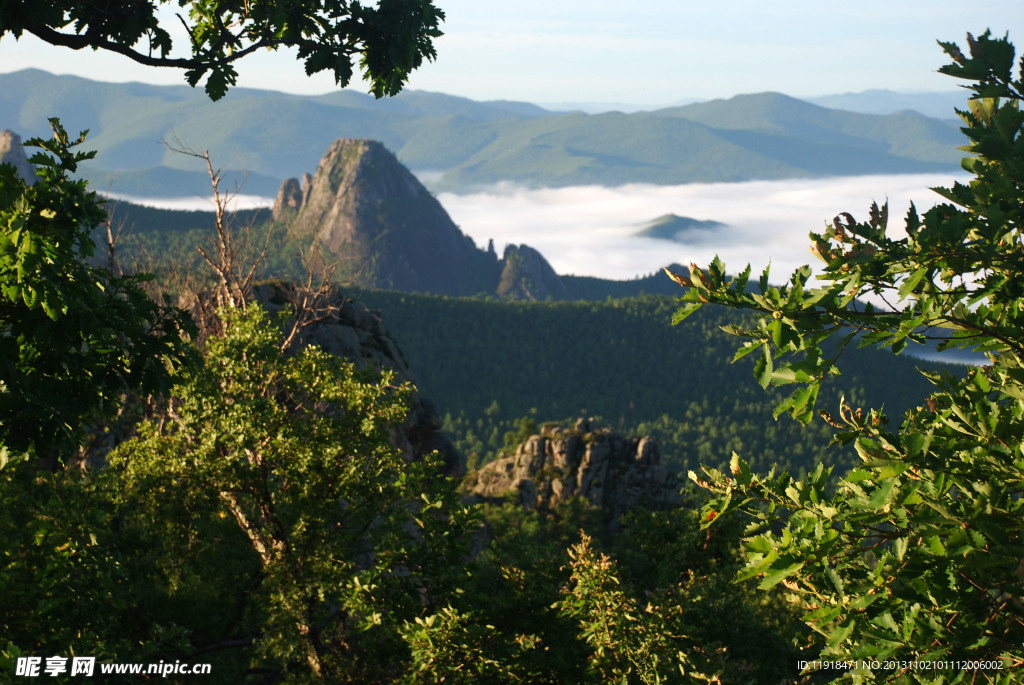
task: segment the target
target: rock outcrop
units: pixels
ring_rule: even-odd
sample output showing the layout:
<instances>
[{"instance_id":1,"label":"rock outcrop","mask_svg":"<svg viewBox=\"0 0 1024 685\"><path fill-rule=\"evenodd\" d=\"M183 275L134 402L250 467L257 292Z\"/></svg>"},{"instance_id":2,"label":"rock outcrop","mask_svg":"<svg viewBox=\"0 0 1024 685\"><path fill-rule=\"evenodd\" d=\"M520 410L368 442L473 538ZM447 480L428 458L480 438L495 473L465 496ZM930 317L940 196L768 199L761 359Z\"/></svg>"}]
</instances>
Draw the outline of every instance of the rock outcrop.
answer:
<instances>
[{"instance_id":1,"label":"rock outcrop","mask_svg":"<svg viewBox=\"0 0 1024 685\"><path fill-rule=\"evenodd\" d=\"M502 272L496 292L499 298L522 300L567 299L569 295L566 287L550 265L538 251L526 245L507 245L502 260Z\"/></svg>"},{"instance_id":2,"label":"rock outcrop","mask_svg":"<svg viewBox=\"0 0 1024 685\"><path fill-rule=\"evenodd\" d=\"M507 299L539 299L568 297L565 287L542 255L528 246L508 246L503 260L498 259L492 244L483 251L457 227L434 196L379 141L340 139L331 145L312 177L306 174L302 181L288 178L280 188L273 210L274 221L291 223L298 233L317 239L328 254L340 262L339 275L349 283L364 287L448 295L496 294Z\"/></svg>"},{"instance_id":3,"label":"rock outcrop","mask_svg":"<svg viewBox=\"0 0 1024 685\"><path fill-rule=\"evenodd\" d=\"M30 186L38 179L34 168L28 160L23 148L20 137L15 133L7 129L0 131L0 163L12 164L17 171L19 176L25 180Z\"/></svg>"},{"instance_id":4,"label":"rock outcrop","mask_svg":"<svg viewBox=\"0 0 1024 685\"><path fill-rule=\"evenodd\" d=\"M577 496L585 497L593 506L601 507L612 526L626 512L638 508L653 510L669 509L684 504L680 492L682 484L676 474L662 464L658 444L650 437L625 437L595 425L589 420L580 419L572 430L546 429L539 435L532 436L519 446L513 455L500 457L469 476L465 482L466 492L485 499L502 498L515 494L522 505L528 508L553 509L560 503Z\"/></svg>"},{"instance_id":5,"label":"rock outcrop","mask_svg":"<svg viewBox=\"0 0 1024 685\"><path fill-rule=\"evenodd\" d=\"M279 223L288 222L293 220L301 207L308 192L310 179L309 174L304 174L302 184L295 178L286 179L279 190L272 212L272 221Z\"/></svg>"},{"instance_id":6,"label":"rock outcrop","mask_svg":"<svg viewBox=\"0 0 1024 685\"><path fill-rule=\"evenodd\" d=\"M293 347L298 348L311 344L319 346L327 352L351 361L359 368L392 369L398 382L413 382L413 374L400 350L382 326L380 314L353 300L342 289L334 289L329 297L330 315L302 330ZM436 451L444 458L444 474L461 478L465 473L465 461L451 442L441 431L442 421L434 403L414 391L411 401L411 408L403 424L392 431L392 441L411 461ZM132 433L140 417L127 410L109 425L91 425L91 438L72 462L95 467L105 466L107 454ZM276 312L292 308L294 287L278 283L263 283L255 287L252 297L269 311ZM199 319L206 316L211 307L199 304L206 299L202 296L181 299L179 306L192 310L193 316Z\"/></svg>"}]
</instances>

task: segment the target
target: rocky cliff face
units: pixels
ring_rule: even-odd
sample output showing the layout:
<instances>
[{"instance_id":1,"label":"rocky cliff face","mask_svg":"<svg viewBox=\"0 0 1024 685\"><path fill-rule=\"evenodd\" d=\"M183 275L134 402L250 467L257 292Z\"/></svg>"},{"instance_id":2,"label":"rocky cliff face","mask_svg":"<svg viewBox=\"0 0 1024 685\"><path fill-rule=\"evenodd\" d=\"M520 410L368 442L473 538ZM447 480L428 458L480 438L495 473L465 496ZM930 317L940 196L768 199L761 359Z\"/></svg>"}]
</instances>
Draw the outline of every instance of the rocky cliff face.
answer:
<instances>
[{"instance_id":1,"label":"rocky cliff face","mask_svg":"<svg viewBox=\"0 0 1024 685\"><path fill-rule=\"evenodd\" d=\"M294 220L309 194L312 178L308 173L303 175L301 186L298 179L291 178L284 181L275 200L272 217L273 222L289 222Z\"/></svg>"},{"instance_id":2,"label":"rocky cliff face","mask_svg":"<svg viewBox=\"0 0 1024 685\"><path fill-rule=\"evenodd\" d=\"M340 261L340 275L353 284L365 287L449 295L497 294L508 299L539 299L567 296L558 276L539 253L525 246L510 246L500 261L492 248L481 250L457 227L433 195L379 141L340 139L331 145L312 177L285 180L280 190L272 213L276 222L291 222L298 232L318 239L328 254Z\"/></svg>"},{"instance_id":3,"label":"rocky cliff face","mask_svg":"<svg viewBox=\"0 0 1024 685\"><path fill-rule=\"evenodd\" d=\"M680 479L663 464L657 443L647 437L623 437L582 418L572 430L550 429L531 437L519 446L514 454L491 462L467 478L465 485L467 491L482 498L504 498L513 493L528 508L552 509L558 504L578 495L584 497L594 506L600 507L613 525L625 513L636 508L655 510L677 507L683 504Z\"/></svg>"},{"instance_id":4,"label":"rocky cliff face","mask_svg":"<svg viewBox=\"0 0 1024 685\"><path fill-rule=\"evenodd\" d=\"M20 137L15 133L9 130L1 130L0 135L0 163L8 163L13 165L21 178L25 179L30 186L38 179L34 167L29 163L23 148Z\"/></svg>"}]
</instances>

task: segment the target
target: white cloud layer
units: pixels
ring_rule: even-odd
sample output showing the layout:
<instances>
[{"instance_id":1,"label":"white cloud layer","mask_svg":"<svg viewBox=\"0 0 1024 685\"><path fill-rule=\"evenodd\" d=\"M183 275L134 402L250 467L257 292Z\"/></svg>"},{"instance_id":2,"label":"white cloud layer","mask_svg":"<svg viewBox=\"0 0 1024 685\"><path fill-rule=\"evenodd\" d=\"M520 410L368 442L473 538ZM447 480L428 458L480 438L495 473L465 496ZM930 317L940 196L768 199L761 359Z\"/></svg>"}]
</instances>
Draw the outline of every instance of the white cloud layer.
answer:
<instances>
[{"instance_id":1,"label":"white cloud layer","mask_svg":"<svg viewBox=\"0 0 1024 685\"><path fill-rule=\"evenodd\" d=\"M99 193L104 196L116 200L120 200L146 206L166 209L188 211L204 211L211 212L215 210L215 204L212 197L203 197L195 196L176 198L156 198L128 195L117 193ZM228 211L259 208L272 209L275 199L254 195L237 194L230 197L227 202Z\"/></svg>"},{"instance_id":2,"label":"white cloud layer","mask_svg":"<svg viewBox=\"0 0 1024 685\"><path fill-rule=\"evenodd\" d=\"M461 229L483 247L492 238L500 255L505 244L527 244L541 251L558 273L627 279L650 273L671 262L707 264L717 253L734 273L750 262L757 273L770 262L774 281L782 281L798 266L815 261L808 251L808 232L821 230L838 212L849 212L858 220L865 218L872 201L890 202L890 226L899 228L912 200L920 212L942 200L928 188L952 184L954 175L884 175L803 180L700 184L674 186L630 185L613 188L583 187L532 189L503 184L477 193L458 195L446 192L437 197ZM727 224L706 239L684 244L635 236L641 225L667 213Z\"/></svg>"},{"instance_id":3,"label":"white cloud layer","mask_svg":"<svg viewBox=\"0 0 1024 685\"><path fill-rule=\"evenodd\" d=\"M898 230L912 200L921 212L942 200L928 188L966 180L966 175L882 175L820 179L664 186L635 184L612 188L594 186L532 189L505 183L470 194L441 193L438 198L458 226L482 248L492 238L499 256L507 244L527 244L541 252L558 273L624 280L649 274L672 262L707 264L717 253L734 274L750 262L756 274L771 262L773 282L782 282L801 264L818 264L808 251L808 232L819 231L840 212L849 212L860 221L865 218L872 201L890 203L890 227ZM727 224L688 245L635 235L645 223L668 213ZM213 210L209 201L198 197L164 200L124 197L138 203L171 208ZM240 195L235 207L271 207L274 199Z\"/></svg>"}]
</instances>

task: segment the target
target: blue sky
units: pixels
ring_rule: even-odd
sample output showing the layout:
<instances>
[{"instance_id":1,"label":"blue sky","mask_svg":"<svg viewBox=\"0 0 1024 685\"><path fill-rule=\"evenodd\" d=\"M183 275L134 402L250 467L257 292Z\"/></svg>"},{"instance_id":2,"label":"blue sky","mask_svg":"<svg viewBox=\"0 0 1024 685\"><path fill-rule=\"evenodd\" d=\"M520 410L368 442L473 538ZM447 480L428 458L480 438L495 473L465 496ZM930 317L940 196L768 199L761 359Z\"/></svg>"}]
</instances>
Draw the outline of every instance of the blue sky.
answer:
<instances>
[{"instance_id":1,"label":"blue sky","mask_svg":"<svg viewBox=\"0 0 1024 685\"><path fill-rule=\"evenodd\" d=\"M438 59L415 73L409 87L482 99L506 99L539 102L609 102L654 105L772 90L800 97L860 91L872 88L921 91L954 89L954 81L935 72L945 61L935 39L963 41L966 31L1006 33L1024 49L1024 7L1020 0L859 0L849 3L796 0L717 0L710 2L635 0L630 3L605 0L436 0L447 14L444 37L437 42ZM140 67L121 57L49 47L29 36L15 42L9 35L0 41L0 73L31 67L103 80L184 83L180 72ZM321 93L334 89L329 77L306 79L301 66L285 53L250 57L241 67L240 85L304 93Z\"/></svg>"}]
</instances>

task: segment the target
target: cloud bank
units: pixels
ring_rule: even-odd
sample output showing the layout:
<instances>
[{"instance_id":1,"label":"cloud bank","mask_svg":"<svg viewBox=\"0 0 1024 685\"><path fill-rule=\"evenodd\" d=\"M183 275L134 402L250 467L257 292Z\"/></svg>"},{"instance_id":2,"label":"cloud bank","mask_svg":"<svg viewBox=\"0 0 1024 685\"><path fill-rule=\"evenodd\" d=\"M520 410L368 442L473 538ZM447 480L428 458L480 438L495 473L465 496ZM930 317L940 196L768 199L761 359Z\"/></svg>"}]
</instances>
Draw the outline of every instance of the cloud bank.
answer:
<instances>
[{"instance_id":1,"label":"cloud bank","mask_svg":"<svg viewBox=\"0 0 1024 685\"><path fill-rule=\"evenodd\" d=\"M872 201L890 204L890 227L898 230L912 200L920 212L943 200L929 188L967 179L963 176L926 174L918 175L882 175L806 180L766 181L668 186L640 185L529 189L505 183L471 194L442 193L437 197L459 227L483 247L492 238L500 255L505 244L527 244L539 250L559 273L624 280L651 273L671 262L706 265L717 253L734 274L750 262L756 273L771 263L773 281L782 282L796 267L817 261L808 253L808 232L822 230L839 212L849 212L858 220L865 219ZM690 245L634 235L642 224L668 213L727 224L709 236L700 236Z\"/></svg>"},{"instance_id":2,"label":"cloud bank","mask_svg":"<svg viewBox=\"0 0 1024 685\"><path fill-rule=\"evenodd\" d=\"M637 184L611 188L597 186L532 189L505 183L468 194L441 193L438 198L458 226L482 248L492 238L499 255L507 244L527 244L539 250L559 273L625 280L651 273L670 263L707 265L717 253L733 273L752 263L755 274L771 263L773 282L783 282L797 266L818 263L808 252L808 232L822 230L839 212L849 212L859 220L865 219L872 201L890 203L890 227L898 230L912 200L920 212L942 200L930 188L968 179L964 176L927 174L919 175L881 175L810 180L763 181L663 186ZM692 245L635 236L643 224L667 213L724 223L726 227L696 236ZM125 200L164 208L212 210L211 202L202 198L152 199L120 196ZM273 198L238 196L234 207L272 207Z\"/></svg>"}]
</instances>

